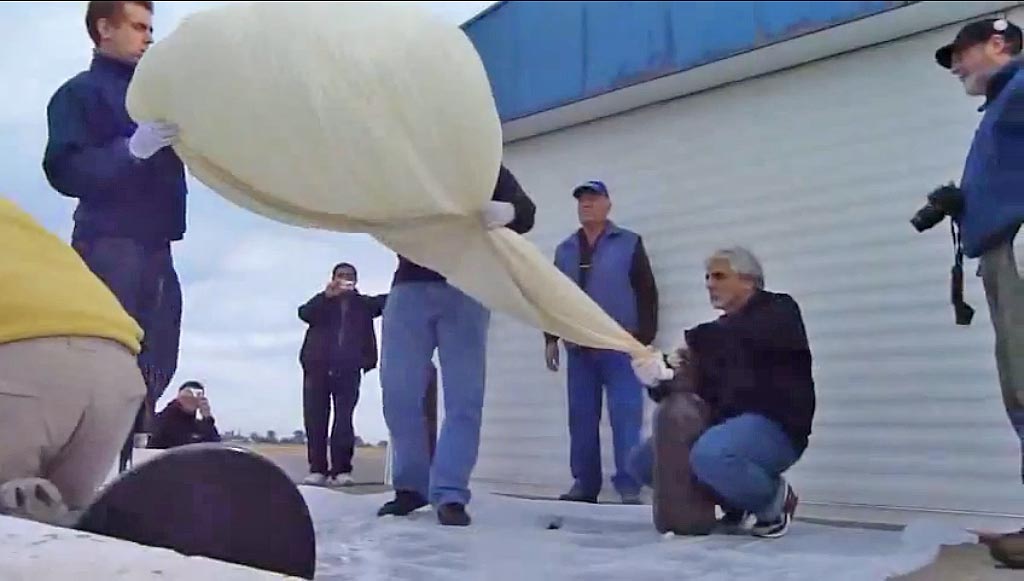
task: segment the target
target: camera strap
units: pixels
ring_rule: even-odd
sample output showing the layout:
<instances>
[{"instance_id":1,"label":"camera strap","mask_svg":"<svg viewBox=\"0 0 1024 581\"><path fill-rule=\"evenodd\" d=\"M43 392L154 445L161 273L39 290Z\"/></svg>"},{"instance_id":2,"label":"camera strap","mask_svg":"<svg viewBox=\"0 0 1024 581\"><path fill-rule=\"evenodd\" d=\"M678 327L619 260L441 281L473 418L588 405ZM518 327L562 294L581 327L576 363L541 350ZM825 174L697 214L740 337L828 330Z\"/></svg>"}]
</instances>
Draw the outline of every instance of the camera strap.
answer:
<instances>
[{"instance_id":1,"label":"camera strap","mask_svg":"<svg viewBox=\"0 0 1024 581\"><path fill-rule=\"evenodd\" d=\"M951 219L950 224L954 250L954 265L951 272L951 302L954 308L956 325L966 326L970 325L975 311L964 299L964 284L963 267L964 257L960 233L956 221Z\"/></svg>"}]
</instances>

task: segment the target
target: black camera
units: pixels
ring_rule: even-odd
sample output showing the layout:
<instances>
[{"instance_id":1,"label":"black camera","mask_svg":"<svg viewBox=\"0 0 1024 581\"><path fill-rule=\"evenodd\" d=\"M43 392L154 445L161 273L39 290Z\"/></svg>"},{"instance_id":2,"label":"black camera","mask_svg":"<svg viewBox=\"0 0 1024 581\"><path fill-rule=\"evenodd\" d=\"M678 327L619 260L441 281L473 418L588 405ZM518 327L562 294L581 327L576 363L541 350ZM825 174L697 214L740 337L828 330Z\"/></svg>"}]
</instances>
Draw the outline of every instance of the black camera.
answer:
<instances>
[{"instance_id":1,"label":"black camera","mask_svg":"<svg viewBox=\"0 0 1024 581\"><path fill-rule=\"evenodd\" d=\"M963 210L963 193L958 187L951 183L938 188L928 195L926 204L915 213L910 222L919 233L927 230L935 226L948 216L956 221Z\"/></svg>"},{"instance_id":2,"label":"black camera","mask_svg":"<svg viewBox=\"0 0 1024 581\"><path fill-rule=\"evenodd\" d=\"M971 325L975 311L964 299L963 254L959 230L959 219L964 208L963 191L951 182L936 189L928 195L926 204L916 212L910 221L914 228L920 233L933 228L947 216L952 219L951 228L954 250L954 265L951 271L950 294L951 303L954 307L955 323L961 326Z\"/></svg>"}]
</instances>

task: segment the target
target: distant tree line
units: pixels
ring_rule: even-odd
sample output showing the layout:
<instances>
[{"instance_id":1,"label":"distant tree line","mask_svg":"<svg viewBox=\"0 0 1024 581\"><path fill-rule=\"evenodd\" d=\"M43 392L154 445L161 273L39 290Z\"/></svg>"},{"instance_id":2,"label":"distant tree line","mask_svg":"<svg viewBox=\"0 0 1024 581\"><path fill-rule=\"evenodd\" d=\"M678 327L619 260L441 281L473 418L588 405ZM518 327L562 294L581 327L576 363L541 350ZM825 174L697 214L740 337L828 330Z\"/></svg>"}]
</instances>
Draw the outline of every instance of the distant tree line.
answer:
<instances>
[{"instance_id":1,"label":"distant tree line","mask_svg":"<svg viewBox=\"0 0 1024 581\"><path fill-rule=\"evenodd\" d=\"M295 430L290 437L278 437L277 433L273 430L269 430L263 435L253 432L247 436L235 431L228 431L222 434L222 441L227 442L238 443L298 445L305 445L306 441L306 436L304 431L300 430ZM356 436L355 441L356 447L361 448L372 447L387 448L387 441L379 441L375 446L371 443L367 443L361 437Z\"/></svg>"}]
</instances>

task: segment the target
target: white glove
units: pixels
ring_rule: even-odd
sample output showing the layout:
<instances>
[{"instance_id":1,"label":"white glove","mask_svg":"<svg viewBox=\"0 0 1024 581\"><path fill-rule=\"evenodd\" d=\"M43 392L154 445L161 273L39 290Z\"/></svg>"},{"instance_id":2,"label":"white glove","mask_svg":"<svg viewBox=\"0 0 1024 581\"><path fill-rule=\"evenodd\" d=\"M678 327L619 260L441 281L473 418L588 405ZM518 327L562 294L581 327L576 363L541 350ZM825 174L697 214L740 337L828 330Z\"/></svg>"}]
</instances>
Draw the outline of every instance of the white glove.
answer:
<instances>
[{"instance_id":1,"label":"white glove","mask_svg":"<svg viewBox=\"0 0 1024 581\"><path fill-rule=\"evenodd\" d=\"M143 160L148 159L165 147L173 144L177 140L179 129L175 124L159 122L146 122L139 125L135 132L128 141L128 150L133 157Z\"/></svg>"},{"instance_id":2,"label":"white glove","mask_svg":"<svg viewBox=\"0 0 1024 581\"><path fill-rule=\"evenodd\" d=\"M515 219L515 211L514 207L511 203L495 201L490 201L484 209L483 213L485 224L488 229L493 229L505 227Z\"/></svg>"},{"instance_id":3,"label":"white glove","mask_svg":"<svg viewBox=\"0 0 1024 581\"><path fill-rule=\"evenodd\" d=\"M688 363L689 359L688 347L684 333L667 354L666 358L669 366L674 369L679 369L683 363Z\"/></svg>"},{"instance_id":4,"label":"white glove","mask_svg":"<svg viewBox=\"0 0 1024 581\"><path fill-rule=\"evenodd\" d=\"M671 379L674 375L673 370L668 367L662 354L652 349L651 355L638 359L633 359L631 363L635 374L642 384L649 387L656 386L659 382Z\"/></svg>"}]
</instances>

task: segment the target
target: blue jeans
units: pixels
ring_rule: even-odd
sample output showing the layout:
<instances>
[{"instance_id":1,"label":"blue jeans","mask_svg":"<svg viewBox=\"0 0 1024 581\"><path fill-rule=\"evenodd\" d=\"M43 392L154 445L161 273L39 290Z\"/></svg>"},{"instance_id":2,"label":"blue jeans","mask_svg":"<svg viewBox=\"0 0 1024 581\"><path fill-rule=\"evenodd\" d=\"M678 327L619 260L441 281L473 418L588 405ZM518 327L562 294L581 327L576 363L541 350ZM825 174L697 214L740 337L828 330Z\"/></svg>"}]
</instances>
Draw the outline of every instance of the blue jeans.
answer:
<instances>
[{"instance_id":1,"label":"blue jeans","mask_svg":"<svg viewBox=\"0 0 1024 581\"><path fill-rule=\"evenodd\" d=\"M574 488L583 494L597 496L600 492L603 481L599 428L602 412L602 393L607 390L608 406L612 430L616 473L611 481L619 494L634 494L640 491L640 483L629 473L627 461L629 453L640 442L643 414L643 389L631 367L628 355L616 352L572 347L567 350L568 400L570 443L570 470L575 481Z\"/></svg>"},{"instance_id":2,"label":"blue jeans","mask_svg":"<svg viewBox=\"0 0 1024 581\"><path fill-rule=\"evenodd\" d=\"M480 303L445 282L411 282L395 285L390 292L383 315L381 377L384 416L390 433L393 456L393 485L396 490L417 491L436 506L449 503L468 504L471 496L468 486L471 473L477 461L485 386L486 344L490 313ZM435 349L439 351L445 414L433 461L431 461L423 403L431 371L431 358Z\"/></svg>"},{"instance_id":3,"label":"blue jeans","mask_svg":"<svg viewBox=\"0 0 1024 581\"><path fill-rule=\"evenodd\" d=\"M749 413L725 421L708 429L694 444L690 453L691 469L696 478L714 491L730 510L741 510L756 514L760 520L774 520L781 512L786 494L781 475L797 461L799 456L789 438L777 423L761 415ZM630 456L630 470L639 481L648 486L652 486L654 457L652 441L648 440L635 449Z\"/></svg>"}]
</instances>

